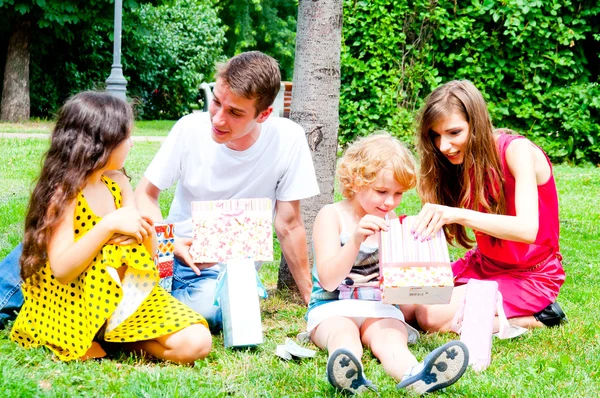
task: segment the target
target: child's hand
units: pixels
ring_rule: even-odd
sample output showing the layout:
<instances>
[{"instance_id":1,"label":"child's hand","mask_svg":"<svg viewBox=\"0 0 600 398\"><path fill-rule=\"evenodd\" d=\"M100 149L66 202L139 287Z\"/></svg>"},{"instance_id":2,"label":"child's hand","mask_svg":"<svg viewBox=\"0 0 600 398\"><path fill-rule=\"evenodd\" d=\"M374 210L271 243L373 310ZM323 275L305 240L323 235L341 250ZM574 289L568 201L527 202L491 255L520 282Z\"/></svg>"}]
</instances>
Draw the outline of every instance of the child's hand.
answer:
<instances>
[{"instance_id":1,"label":"child's hand","mask_svg":"<svg viewBox=\"0 0 600 398\"><path fill-rule=\"evenodd\" d=\"M359 244L365 241L368 237L373 235L382 230L387 231L389 227L388 221L382 218L375 216L367 214L360 220L354 232L354 237L355 241Z\"/></svg>"},{"instance_id":2,"label":"child's hand","mask_svg":"<svg viewBox=\"0 0 600 398\"><path fill-rule=\"evenodd\" d=\"M412 231L414 237L422 241L431 239L444 225L455 223L457 219L457 215L456 214L458 209L451 207L436 204L426 203L418 215Z\"/></svg>"},{"instance_id":3,"label":"child's hand","mask_svg":"<svg viewBox=\"0 0 600 398\"><path fill-rule=\"evenodd\" d=\"M150 219L141 215L139 211L135 208L129 206L120 208L104 217L102 221L108 224L114 234L118 234L127 235L135 238L137 243L142 243L147 237L152 235L153 231L152 223Z\"/></svg>"},{"instance_id":4,"label":"child's hand","mask_svg":"<svg viewBox=\"0 0 600 398\"><path fill-rule=\"evenodd\" d=\"M110 244L123 245L129 245L137 242L137 239L129 235L127 235L116 233L105 243Z\"/></svg>"}]
</instances>

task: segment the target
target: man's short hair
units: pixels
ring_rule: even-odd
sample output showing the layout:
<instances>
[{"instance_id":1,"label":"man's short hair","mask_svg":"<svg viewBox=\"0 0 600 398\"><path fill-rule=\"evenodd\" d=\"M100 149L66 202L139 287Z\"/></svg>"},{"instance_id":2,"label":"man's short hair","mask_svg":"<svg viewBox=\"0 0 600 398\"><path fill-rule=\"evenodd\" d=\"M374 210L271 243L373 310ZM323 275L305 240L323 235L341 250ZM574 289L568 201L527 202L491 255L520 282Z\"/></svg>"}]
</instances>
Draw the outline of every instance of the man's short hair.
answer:
<instances>
[{"instance_id":1,"label":"man's short hair","mask_svg":"<svg viewBox=\"0 0 600 398\"><path fill-rule=\"evenodd\" d=\"M214 79L221 78L235 95L248 99L255 99L256 115L265 110L273 103L280 89L281 76L278 63L275 59L259 51L252 51L239 54L230 59L225 63L217 65L217 72Z\"/></svg>"}]
</instances>

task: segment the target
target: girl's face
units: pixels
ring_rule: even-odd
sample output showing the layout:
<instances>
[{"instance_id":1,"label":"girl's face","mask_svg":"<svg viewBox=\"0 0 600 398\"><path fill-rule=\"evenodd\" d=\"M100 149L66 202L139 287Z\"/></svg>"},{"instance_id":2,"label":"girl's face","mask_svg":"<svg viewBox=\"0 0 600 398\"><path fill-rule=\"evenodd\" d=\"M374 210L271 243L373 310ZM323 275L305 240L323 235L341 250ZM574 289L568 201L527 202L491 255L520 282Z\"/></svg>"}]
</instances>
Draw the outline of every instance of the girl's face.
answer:
<instances>
[{"instance_id":1,"label":"girl's face","mask_svg":"<svg viewBox=\"0 0 600 398\"><path fill-rule=\"evenodd\" d=\"M453 113L452 115L436 124L431 127L431 137L436 148L454 165L458 165L464 163L464 155L467 141L469 137L470 131L469 124L460 113Z\"/></svg>"},{"instance_id":2,"label":"girl's face","mask_svg":"<svg viewBox=\"0 0 600 398\"><path fill-rule=\"evenodd\" d=\"M367 214L383 217L398 206L402 198L402 194L406 190L395 180L393 171L384 167L377 173L375 181L369 185L361 187L354 197Z\"/></svg>"},{"instance_id":3,"label":"girl's face","mask_svg":"<svg viewBox=\"0 0 600 398\"><path fill-rule=\"evenodd\" d=\"M133 141L131 136L120 143L113 151L110 156L108 164L107 169L112 170L119 170L123 168L126 159L130 150L133 145Z\"/></svg>"}]
</instances>

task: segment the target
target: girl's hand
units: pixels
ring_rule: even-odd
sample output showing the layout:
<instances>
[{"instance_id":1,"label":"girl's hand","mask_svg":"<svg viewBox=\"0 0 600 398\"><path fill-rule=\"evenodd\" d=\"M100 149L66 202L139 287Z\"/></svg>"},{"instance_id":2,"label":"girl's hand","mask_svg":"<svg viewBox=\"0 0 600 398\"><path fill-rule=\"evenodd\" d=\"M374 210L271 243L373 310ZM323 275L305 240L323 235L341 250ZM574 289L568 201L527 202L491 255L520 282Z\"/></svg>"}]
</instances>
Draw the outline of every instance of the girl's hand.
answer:
<instances>
[{"instance_id":1,"label":"girl's hand","mask_svg":"<svg viewBox=\"0 0 600 398\"><path fill-rule=\"evenodd\" d=\"M109 244L123 245L129 245L137 242L137 239L129 235L127 235L116 233L118 234L113 234L113 236L105 243Z\"/></svg>"},{"instance_id":2,"label":"girl's hand","mask_svg":"<svg viewBox=\"0 0 600 398\"><path fill-rule=\"evenodd\" d=\"M142 216L136 208L127 206L120 208L104 217L102 221L107 222L114 235L115 234L127 235L135 238L137 243L142 243L147 237L152 235L152 222L148 217Z\"/></svg>"},{"instance_id":3,"label":"girl's hand","mask_svg":"<svg viewBox=\"0 0 600 398\"><path fill-rule=\"evenodd\" d=\"M385 219L375 216L367 214L361 218L354 232L354 239L358 245L359 244L365 241L368 237L373 235L382 230L387 231L389 227L388 223Z\"/></svg>"},{"instance_id":4,"label":"girl's hand","mask_svg":"<svg viewBox=\"0 0 600 398\"><path fill-rule=\"evenodd\" d=\"M449 224L456 223L457 219L457 213L459 209L441 205L426 203L418 215L412 231L414 237L422 241L431 239L444 225Z\"/></svg>"}]
</instances>

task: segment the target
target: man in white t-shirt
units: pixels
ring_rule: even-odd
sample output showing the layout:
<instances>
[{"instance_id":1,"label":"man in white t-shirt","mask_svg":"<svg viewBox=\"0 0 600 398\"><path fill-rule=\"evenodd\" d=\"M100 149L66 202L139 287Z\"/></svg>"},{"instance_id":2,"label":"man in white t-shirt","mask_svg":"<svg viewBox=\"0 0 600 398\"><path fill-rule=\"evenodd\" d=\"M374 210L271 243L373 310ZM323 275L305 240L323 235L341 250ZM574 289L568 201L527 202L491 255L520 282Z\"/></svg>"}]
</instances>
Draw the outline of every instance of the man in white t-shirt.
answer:
<instances>
[{"instance_id":1,"label":"man in white t-shirt","mask_svg":"<svg viewBox=\"0 0 600 398\"><path fill-rule=\"evenodd\" d=\"M213 305L216 280L221 268L219 264L194 264L189 253L191 242L191 201L269 197L275 205L274 224L281 248L304 301L308 304L311 288L311 281L308 261L305 229L300 214L300 200L318 194L319 190L310 153L302 127L287 119L272 117L272 104L280 88L280 74L277 62L272 58L259 52L246 52L231 58L227 63L218 66L213 100L210 104L208 113L196 113L184 117L177 122L146 171L135 192L137 203L141 210L148 213L157 221L162 219L158 201L160 192L178 182L168 218L175 226L175 257L172 295L204 316L213 330L219 329L222 324L220 308Z\"/></svg>"}]
</instances>

